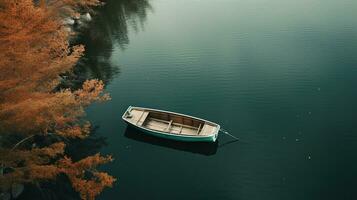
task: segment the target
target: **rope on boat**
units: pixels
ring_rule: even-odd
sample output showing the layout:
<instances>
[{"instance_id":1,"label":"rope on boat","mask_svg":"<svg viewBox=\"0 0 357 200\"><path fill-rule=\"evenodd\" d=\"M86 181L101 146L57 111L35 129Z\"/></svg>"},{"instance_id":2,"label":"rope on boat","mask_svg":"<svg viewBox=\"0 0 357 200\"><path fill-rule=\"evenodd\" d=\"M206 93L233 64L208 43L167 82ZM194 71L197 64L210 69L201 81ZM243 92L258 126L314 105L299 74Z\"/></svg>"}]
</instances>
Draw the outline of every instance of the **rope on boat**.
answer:
<instances>
[{"instance_id":1,"label":"rope on boat","mask_svg":"<svg viewBox=\"0 0 357 200\"><path fill-rule=\"evenodd\" d=\"M239 140L239 138L234 136L235 135L230 134L229 132L222 128L221 127L220 132L221 132L237 140Z\"/></svg>"}]
</instances>

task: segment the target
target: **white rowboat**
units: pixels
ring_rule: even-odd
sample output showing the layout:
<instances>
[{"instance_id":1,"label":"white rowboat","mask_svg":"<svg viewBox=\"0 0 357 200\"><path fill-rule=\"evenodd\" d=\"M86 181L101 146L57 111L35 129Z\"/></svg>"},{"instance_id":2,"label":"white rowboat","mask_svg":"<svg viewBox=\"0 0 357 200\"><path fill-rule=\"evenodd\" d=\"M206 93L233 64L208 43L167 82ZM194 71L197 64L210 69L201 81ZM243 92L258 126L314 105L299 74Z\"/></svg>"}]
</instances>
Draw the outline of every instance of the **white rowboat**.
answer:
<instances>
[{"instance_id":1,"label":"white rowboat","mask_svg":"<svg viewBox=\"0 0 357 200\"><path fill-rule=\"evenodd\" d=\"M147 134L163 138L180 141L195 142L215 142L217 138L220 129L220 125L206 120L191 116L172 112L148 108L138 107L129 106L123 115L122 118L127 124L136 128Z\"/></svg>"}]
</instances>

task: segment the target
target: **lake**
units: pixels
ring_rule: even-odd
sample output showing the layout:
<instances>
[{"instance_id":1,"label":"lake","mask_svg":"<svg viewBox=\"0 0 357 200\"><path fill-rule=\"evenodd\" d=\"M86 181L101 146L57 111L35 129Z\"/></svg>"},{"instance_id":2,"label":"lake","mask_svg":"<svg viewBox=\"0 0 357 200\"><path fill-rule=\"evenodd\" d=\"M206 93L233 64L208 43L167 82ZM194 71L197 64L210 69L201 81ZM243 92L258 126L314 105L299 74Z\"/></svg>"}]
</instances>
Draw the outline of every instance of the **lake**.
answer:
<instances>
[{"instance_id":1,"label":"lake","mask_svg":"<svg viewBox=\"0 0 357 200\"><path fill-rule=\"evenodd\" d=\"M203 0L108 0L106 5L98 9L92 21L79 37L80 42L86 45L86 54L76 71L84 78L100 78L106 83L106 89L113 99L107 103L91 105L87 110L87 117L96 128L94 135L105 140L97 147L102 154L112 154L116 161L101 167L118 179L113 188L105 190L97 199L194 199L249 200L262 199L266 200L287 199L297 200L334 199L356 199L357 157L357 102L357 1L351 0ZM218 123L230 133L240 138L239 142L233 142L231 137L221 134L216 144L191 144L168 141L145 136L132 129L128 129L120 117L129 105L155 108L193 115Z\"/></svg>"}]
</instances>

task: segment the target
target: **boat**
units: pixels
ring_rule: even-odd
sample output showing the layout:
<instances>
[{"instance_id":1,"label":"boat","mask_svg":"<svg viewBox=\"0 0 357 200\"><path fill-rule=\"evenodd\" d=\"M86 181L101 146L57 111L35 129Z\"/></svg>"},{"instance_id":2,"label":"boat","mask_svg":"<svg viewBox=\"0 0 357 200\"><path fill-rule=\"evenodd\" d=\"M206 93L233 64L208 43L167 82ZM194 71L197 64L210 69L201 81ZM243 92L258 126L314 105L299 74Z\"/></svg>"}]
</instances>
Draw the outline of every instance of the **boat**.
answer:
<instances>
[{"instance_id":1,"label":"boat","mask_svg":"<svg viewBox=\"0 0 357 200\"><path fill-rule=\"evenodd\" d=\"M155 109L139 107L129 106L127 110L123 114L122 118L128 125L140 130L144 133L158 137L179 141L192 142L216 142L220 128L220 125L206 120L191 116L173 112Z\"/></svg>"}]
</instances>

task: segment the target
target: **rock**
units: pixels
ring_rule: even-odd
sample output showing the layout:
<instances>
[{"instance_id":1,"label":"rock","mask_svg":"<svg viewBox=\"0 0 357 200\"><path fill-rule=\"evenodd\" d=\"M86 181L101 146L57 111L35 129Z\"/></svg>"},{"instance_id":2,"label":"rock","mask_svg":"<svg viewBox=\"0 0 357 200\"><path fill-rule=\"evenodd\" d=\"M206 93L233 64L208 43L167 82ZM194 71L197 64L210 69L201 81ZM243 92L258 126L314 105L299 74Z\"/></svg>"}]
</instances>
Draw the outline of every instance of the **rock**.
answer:
<instances>
[{"instance_id":1,"label":"rock","mask_svg":"<svg viewBox=\"0 0 357 200\"><path fill-rule=\"evenodd\" d=\"M68 17L68 18L63 19L63 24L68 25L74 25L75 24L75 20L71 18Z\"/></svg>"},{"instance_id":2,"label":"rock","mask_svg":"<svg viewBox=\"0 0 357 200\"><path fill-rule=\"evenodd\" d=\"M84 21L91 21L92 19L91 15L89 13L85 13L87 14L81 15L81 19Z\"/></svg>"},{"instance_id":3,"label":"rock","mask_svg":"<svg viewBox=\"0 0 357 200\"><path fill-rule=\"evenodd\" d=\"M83 25L83 24L82 20L78 20L75 22L79 25Z\"/></svg>"},{"instance_id":4,"label":"rock","mask_svg":"<svg viewBox=\"0 0 357 200\"><path fill-rule=\"evenodd\" d=\"M65 27L64 29L68 32L72 32L72 31L71 27Z\"/></svg>"},{"instance_id":5,"label":"rock","mask_svg":"<svg viewBox=\"0 0 357 200\"><path fill-rule=\"evenodd\" d=\"M12 187L11 191L12 195L13 198L17 198L24 190L24 185L22 184L13 184Z\"/></svg>"},{"instance_id":6,"label":"rock","mask_svg":"<svg viewBox=\"0 0 357 200\"><path fill-rule=\"evenodd\" d=\"M5 193L0 193L0 200L10 200L11 199L11 195L8 193L7 193L3 192Z\"/></svg>"},{"instance_id":7,"label":"rock","mask_svg":"<svg viewBox=\"0 0 357 200\"><path fill-rule=\"evenodd\" d=\"M80 19L80 15L81 14L77 13L75 15L74 13L73 19L78 20Z\"/></svg>"}]
</instances>

